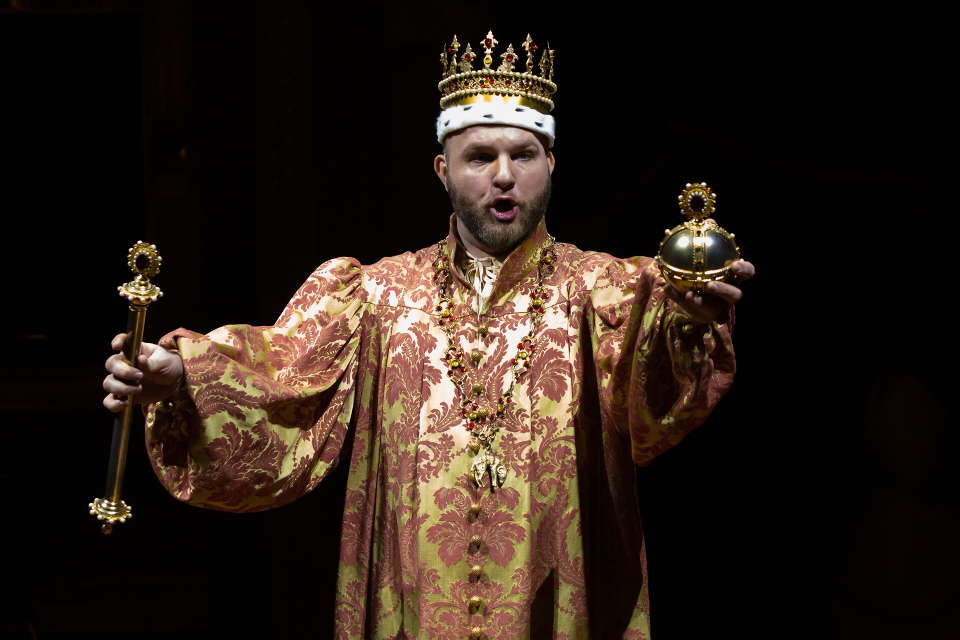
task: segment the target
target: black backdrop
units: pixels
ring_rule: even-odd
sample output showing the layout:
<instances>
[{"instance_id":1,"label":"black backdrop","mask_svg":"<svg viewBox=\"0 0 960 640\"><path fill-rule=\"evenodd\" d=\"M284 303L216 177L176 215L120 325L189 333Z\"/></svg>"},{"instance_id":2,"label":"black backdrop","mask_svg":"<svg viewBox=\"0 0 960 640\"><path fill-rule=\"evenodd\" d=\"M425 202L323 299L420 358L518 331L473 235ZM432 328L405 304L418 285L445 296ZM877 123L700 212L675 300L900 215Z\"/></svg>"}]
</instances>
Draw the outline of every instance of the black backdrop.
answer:
<instances>
[{"instance_id":1,"label":"black backdrop","mask_svg":"<svg viewBox=\"0 0 960 640\"><path fill-rule=\"evenodd\" d=\"M5 629L46 633L95 630L262 633L265 637L329 637L344 477L340 471L295 505L262 514L234 515L197 510L172 501L152 476L137 434L125 489L137 517L109 539L100 536L84 505L101 491L111 419L100 407L99 378L109 339L124 323L124 307L112 291L125 277L125 248L142 237L158 244L164 256L164 299L151 309L149 338L183 325L203 332L228 322L271 323L297 285L324 258L348 254L366 262L432 243L444 233L449 203L431 171L439 51L453 33L474 43L492 27L501 41L519 44L528 30L557 49L557 169L548 225L558 239L621 256L654 253L664 228L676 223L675 195L687 180L706 180L720 193L718 216L759 270L737 312L738 381L706 426L637 475L648 539L655 638L948 637L960 620L955 541L960 530L952 399L954 344L955 128L949 114L947 18L924 17L918 8L888 15L786 4L773 12L736 13L597 2L565 11L539 3L495 6L200 2L12 2L0 15L4 88L4 283L2 404L9 545Z\"/></svg>"}]
</instances>

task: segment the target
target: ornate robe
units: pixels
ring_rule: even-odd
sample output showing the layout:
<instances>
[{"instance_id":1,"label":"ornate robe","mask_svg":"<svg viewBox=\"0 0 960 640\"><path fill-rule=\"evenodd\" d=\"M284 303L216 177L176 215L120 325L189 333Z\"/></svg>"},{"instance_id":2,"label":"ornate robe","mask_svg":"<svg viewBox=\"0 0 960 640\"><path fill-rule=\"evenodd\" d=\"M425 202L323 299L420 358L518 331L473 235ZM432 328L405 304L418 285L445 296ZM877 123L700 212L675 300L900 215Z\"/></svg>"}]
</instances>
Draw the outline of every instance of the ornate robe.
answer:
<instances>
[{"instance_id":1,"label":"ornate robe","mask_svg":"<svg viewBox=\"0 0 960 640\"><path fill-rule=\"evenodd\" d=\"M336 464L349 464L335 620L336 638L507 639L539 637L552 627L554 638L649 638L649 625L644 542L637 501L634 464L645 465L703 421L732 382L735 367L730 323L695 324L665 296L665 284L651 258L620 259L557 242L555 269L543 280L547 292L528 374L518 381L494 447L509 472L503 488L477 487L470 474L472 456L458 391L443 361L448 339L440 326L433 264L439 250L433 247L364 265L346 257L325 262L303 283L274 326L229 325L204 336L181 329L161 341L178 347L184 359L186 384L177 399L153 406L147 414L147 448L156 473L174 497L201 507L240 512L282 506L313 489ZM483 299L456 268L452 282L454 336L465 352L481 352L471 372L493 399L510 384L517 343L532 329L527 315L536 279L538 250L549 239L543 222L506 260ZM452 265L461 250L453 218L445 249ZM478 335L478 316L488 335Z\"/></svg>"}]
</instances>

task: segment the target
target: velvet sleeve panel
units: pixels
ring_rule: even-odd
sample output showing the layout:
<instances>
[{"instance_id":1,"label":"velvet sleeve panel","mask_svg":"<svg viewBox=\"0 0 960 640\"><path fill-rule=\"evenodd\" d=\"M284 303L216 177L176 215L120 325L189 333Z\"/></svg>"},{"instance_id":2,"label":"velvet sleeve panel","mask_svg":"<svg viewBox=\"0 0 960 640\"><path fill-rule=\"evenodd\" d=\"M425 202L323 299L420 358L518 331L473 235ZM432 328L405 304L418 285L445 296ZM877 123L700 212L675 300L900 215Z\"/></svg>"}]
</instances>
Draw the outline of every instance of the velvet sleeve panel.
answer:
<instances>
[{"instance_id":1,"label":"velvet sleeve panel","mask_svg":"<svg viewBox=\"0 0 960 640\"><path fill-rule=\"evenodd\" d=\"M702 424L732 383L735 371L735 360L732 341L733 309L723 323L695 323L666 293L666 285L652 258L638 257L627 259L611 259L590 292L592 342L603 417L629 435L632 458L637 465L648 465L655 457L676 444L693 429Z\"/></svg>"},{"instance_id":2,"label":"velvet sleeve panel","mask_svg":"<svg viewBox=\"0 0 960 640\"><path fill-rule=\"evenodd\" d=\"M147 413L146 442L151 463L164 486L177 498L197 506L230 511L256 511L285 504L310 491L337 463L353 412L361 321L365 311L362 268L355 259L339 258L322 264L297 291L274 326L227 325L204 336L181 328L162 338L161 345L178 348L184 361L185 384L179 398L152 406Z\"/></svg>"}]
</instances>

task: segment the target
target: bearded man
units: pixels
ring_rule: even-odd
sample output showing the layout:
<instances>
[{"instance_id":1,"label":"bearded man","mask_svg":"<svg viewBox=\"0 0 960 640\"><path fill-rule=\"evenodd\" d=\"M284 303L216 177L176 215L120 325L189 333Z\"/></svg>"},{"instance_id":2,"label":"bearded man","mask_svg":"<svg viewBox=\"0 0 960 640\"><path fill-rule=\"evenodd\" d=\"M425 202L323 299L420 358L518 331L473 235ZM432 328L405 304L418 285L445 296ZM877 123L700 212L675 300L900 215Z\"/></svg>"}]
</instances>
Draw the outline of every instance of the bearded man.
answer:
<instances>
[{"instance_id":1,"label":"bearded man","mask_svg":"<svg viewBox=\"0 0 960 640\"><path fill-rule=\"evenodd\" d=\"M321 264L297 292L273 327L231 325L203 335L180 329L145 347L134 369L118 355L108 358L104 405L117 412L133 397L148 406L146 438L152 465L163 484L178 499L202 507L239 512L282 506L312 490L337 463L350 464L342 537L335 626L337 638L649 638L649 615L644 548L632 464L646 464L702 423L732 382L735 365L731 339L732 309L742 292L730 283L711 283L705 296L681 295L669 287L650 258L619 259L554 241L544 226L554 159L552 51L544 51L537 76L529 35L526 73L514 72L511 45L497 70L490 69L495 38L487 34L483 69L473 71L471 47L457 60L458 44L446 53L435 170L454 206L446 238L433 245L365 266L348 257ZM739 260L731 269L742 280L753 275L753 265Z\"/></svg>"}]
</instances>

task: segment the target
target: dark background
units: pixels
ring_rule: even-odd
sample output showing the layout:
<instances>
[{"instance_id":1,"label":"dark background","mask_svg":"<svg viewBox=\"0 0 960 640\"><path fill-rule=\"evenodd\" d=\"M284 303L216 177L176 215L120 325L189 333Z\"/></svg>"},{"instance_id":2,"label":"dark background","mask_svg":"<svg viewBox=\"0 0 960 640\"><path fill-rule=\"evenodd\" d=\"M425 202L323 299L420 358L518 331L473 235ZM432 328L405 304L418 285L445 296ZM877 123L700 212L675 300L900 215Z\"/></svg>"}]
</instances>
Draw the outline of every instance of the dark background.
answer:
<instances>
[{"instance_id":1,"label":"dark background","mask_svg":"<svg viewBox=\"0 0 960 640\"><path fill-rule=\"evenodd\" d=\"M518 46L527 31L556 48L558 162L548 228L560 240L622 256L654 253L664 229L677 223L676 195L687 180L706 180L720 193L717 220L736 235L758 272L737 312L738 383L706 425L638 475L647 534L654 638L954 638L960 621L957 541L960 537L953 374L955 368L956 136L949 88L955 77L948 17L899 6L895 13L848 11L797 4L739 13L593 2L566 11L541 3L476 7L444 2L386 5L366 3L11 0L1 4L3 281L0 377L6 534L2 630L23 635L94 631L254 634L279 638L330 637L344 473L337 472L312 494L284 509L244 516L202 511L174 502L153 478L137 431L124 490L137 516L108 539L101 536L85 505L101 493L112 424L98 390L109 338L124 327L125 310L114 288L127 278L125 250L141 237L160 246L166 297L150 308L149 340L180 325L204 332L228 322L271 324L292 292L321 260L345 254L367 262L429 244L444 236L449 203L432 173L439 53L454 32L475 45L488 29Z\"/></svg>"}]
</instances>

